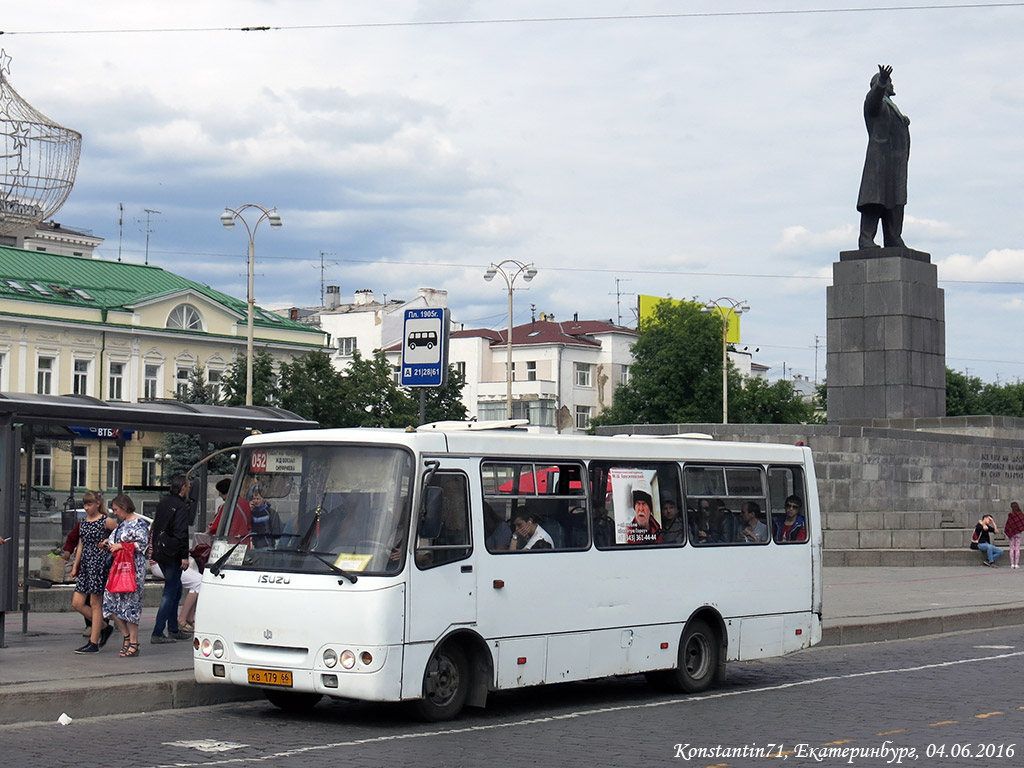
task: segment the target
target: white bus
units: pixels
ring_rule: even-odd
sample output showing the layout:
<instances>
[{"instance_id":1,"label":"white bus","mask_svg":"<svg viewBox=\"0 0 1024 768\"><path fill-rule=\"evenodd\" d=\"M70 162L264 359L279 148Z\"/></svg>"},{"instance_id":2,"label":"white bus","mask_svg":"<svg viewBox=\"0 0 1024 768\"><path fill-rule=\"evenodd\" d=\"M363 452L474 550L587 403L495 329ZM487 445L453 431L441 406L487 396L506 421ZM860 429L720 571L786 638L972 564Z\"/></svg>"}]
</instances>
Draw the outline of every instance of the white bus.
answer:
<instances>
[{"instance_id":1,"label":"white bus","mask_svg":"<svg viewBox=\"0 0 1024 768\"><path fill-rule=\"evenodd\" d=\"M342 429L258 435L245 440L226 508L247 516L240 528L224 514L204 580L193 642L196 680L262 688L273 705L301 711L326 696L373 701L412 701L426 720L450 719L465 706L484 706L490 691L643 672L657 686L687 692L701 691L724 677L725 662L777 656L813 646L821 637L821 530L812 458L808 447L714 441L697 435L669 438L536 435L506 423L432 424L413 430Z\"/></svg>"}]
</instances>

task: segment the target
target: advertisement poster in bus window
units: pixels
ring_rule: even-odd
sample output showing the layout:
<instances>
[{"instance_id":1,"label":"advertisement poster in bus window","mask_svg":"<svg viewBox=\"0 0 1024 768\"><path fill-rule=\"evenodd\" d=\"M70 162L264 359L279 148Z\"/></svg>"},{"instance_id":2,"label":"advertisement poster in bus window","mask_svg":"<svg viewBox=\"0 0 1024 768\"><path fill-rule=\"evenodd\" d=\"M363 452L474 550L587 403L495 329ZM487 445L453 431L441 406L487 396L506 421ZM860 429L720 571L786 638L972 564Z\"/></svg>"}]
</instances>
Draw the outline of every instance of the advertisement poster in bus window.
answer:
<instances>
[{"instance_id":1,"label":"advertisement poster in bus window","mask_svg":"<svg viewBox=\"0 0 1024 768\"><path fill-rule=\"evenodd\" d=\"M625 467L612 467L609 471L609 480L611 487L615 526L615 543L620 544L657 543L661 541L660 506L660 496L656 471Z\"/></svg>"}]
</instances>

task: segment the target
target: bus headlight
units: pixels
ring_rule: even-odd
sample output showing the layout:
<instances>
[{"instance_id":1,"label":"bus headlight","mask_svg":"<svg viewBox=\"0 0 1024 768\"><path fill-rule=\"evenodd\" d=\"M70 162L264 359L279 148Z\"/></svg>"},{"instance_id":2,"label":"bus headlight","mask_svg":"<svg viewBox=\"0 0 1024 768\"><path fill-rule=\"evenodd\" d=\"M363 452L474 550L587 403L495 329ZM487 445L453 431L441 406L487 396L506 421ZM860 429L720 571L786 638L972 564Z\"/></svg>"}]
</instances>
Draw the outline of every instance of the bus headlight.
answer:
<instances>
[{"instance_id":1,"label":"bus headlight","mask_svg":"<svg viewBox=\"0 0 1024 768\"><path fill-rule=\"evenodd\" d=\"M332 649L326 649L323 653L323 661L326 666L330 668L334 668L338 661L338 654Z\"/></svg>"},{"instance_id":2,"label":"bus headlight","mask_svg":"<svg viewBox=\"0 0 1024 768\"><path fill-rule=\"evenodd\" d=\"M204 657L210 657L213 647L211 640L207 639L203 639L200 646L200 651Z\"/></svg>"},{"instance_id":3,"label":"bus headlight","mask_svg":"<svg viewBox=\"0 0 1024 768\"><path fill-rule=\"evenodd\" d=\"M225 648L222 639L216 639L213 644L213 656L219 659L224 656Z\"/></svg>"},{"instance_id":4,"label":"bus headlight","mask_svg":"<svg viewBox=\"0 0 1024 768\"><path fill-rule=\"evenodd\" d=\"M342 667L347 670L351 670L354 666L356 661L356 655L350 650L346 650L342 652L340 659Z\"/></svg>"}]
</instances>

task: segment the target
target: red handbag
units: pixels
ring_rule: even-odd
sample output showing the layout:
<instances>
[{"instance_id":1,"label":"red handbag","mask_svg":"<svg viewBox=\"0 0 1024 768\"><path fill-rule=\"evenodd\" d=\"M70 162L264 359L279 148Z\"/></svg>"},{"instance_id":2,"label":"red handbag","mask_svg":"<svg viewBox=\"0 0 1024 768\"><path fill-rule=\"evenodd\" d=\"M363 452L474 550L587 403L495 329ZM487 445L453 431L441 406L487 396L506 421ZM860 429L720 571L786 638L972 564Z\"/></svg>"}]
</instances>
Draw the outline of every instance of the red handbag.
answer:
<instances>
[{"instance_id":1,"label":"red handbag","mask_svg":"<svg viewBox=\"0 0 1024 768\"><path fill-rule=\"evenodd\" d=\"M129 593L137 590L135 563L134 560L135 546L134 542L124 542L121 547L114 555L114 560L110 570L106 586L107 591L113 593Z\"/></svg>"}]
</instances>

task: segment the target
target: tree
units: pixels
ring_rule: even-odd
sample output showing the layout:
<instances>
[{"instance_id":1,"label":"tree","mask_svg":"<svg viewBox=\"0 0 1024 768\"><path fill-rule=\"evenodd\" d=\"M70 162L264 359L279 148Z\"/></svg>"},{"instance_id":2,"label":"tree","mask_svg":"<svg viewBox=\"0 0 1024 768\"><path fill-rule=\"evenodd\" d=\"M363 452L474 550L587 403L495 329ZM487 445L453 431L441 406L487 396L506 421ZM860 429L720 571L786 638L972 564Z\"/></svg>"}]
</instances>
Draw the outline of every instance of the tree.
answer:
<instances>
[{"instance_id":1,"label":"tree","mask_svg":"<svg viewBox=\"0 0 1024 768\"><path fill-rule=\"evenodd\" d=\"M462 391L465 385L465 378L454 365L449 365L446 383L440 387L426 388L425 397L425 422L430 423L440 421L461 421L467 418L468 412L461 399ZM413 393L413 398L418 410L419 394Z\"/></svg>"},{"instance_id":2,"label":"tree","mask_svg":"<svg viewBox=\"0 0 1024 768\"><path fill-rule=\"evenodd\" d=\"M981 413L980 408L980 396L982 388L982 382L980 378L963 374L946 367L946 416L953 416L973 415Z\"/></svg>"},{"instance_id":3,"label":"tree","mask_svg":"<svg viewBox=\"0 0 1024 768\"><path fill-rule=\"evenodd\" d=\"M356 348L353 353L352 361L344 373L344 389L342 421L343 426L386 427L402 427L415 426L418 422L418 405L413 399L398 387L393 378L391 366L382 350L377 350L372 357L364 358Z\"/></svg>"},{"instance_id":4,"label":"tree","mask_svg":"<svg viewBox=\"0 0 1024 768\"><path fill-rule=\"evenodd\" d=\"M719 421L721 416L721 402L722 318L716 314L703 313L699 305L689 302L666 302L657 303L650 319L641 321L637 340L632 349L635 361L630 368L630 381L616 389L612 406L592 420L592 426L632 423L690 423ZM730 381L730 394L739 383Z\"/></svg>"},{"instance_id":5,"label":"tree","mask_svg":"<svg viewBox=\"0 0 1024 768\"><path fill-rule=\"evenodd\" d=\"M253 405L262 406L274 405L278 402L279 390L273 372L274 360L268 349L264 348L255 351L253 359ZM229 366L221 381L225 405L244 405L246 401L247 357L240 354Z\"/></svg>"},{"instance_id":6,"label":"tree","mask_svg":"<svg viewBox=\"0 0 1024 768\"><path fill-rule=\"evenodd\" d=\"M735 400L730 396L730 419L737 423L806 423L814 418L814 405L806 402L797 394L789 381L781 379L773 383L761 378L753 377L747 379Z\"/></svg>"},{"instance_id":7,"label":"tree","mask_svg":"<svg viewBox=\"0 0 1024 768\"><path fill-rule=\"evenodd\" d=\"M163 436L162 449L164 454L170 455L171 459L163 464L162 468L164 484L174 474L184 474L197 462L216 449L224 446L204 443L197 434L168 432ZM188 384L184 392L176 393L178 401L195 404L216 404L218 400L215 388L207 382L203 366L196 364L189 373ZM208 469L212 474L230 474L234 472L234 465L228 456L222 455L211 460Z\"/></svg>"},{"instance_id":8,"label":"tree","mask_svg":"<svg viewBox=\"0 0 1024 768\"><path fill-rule=\"evenodd\" d=\"M335 369L328 354L322 350L313 350L297 358L290 363L282 363L280 377L280 403L282 407L295 413L301 417L317 421L323 427L345 426L345 403L347 384L342 373Z\"/></svg>"}]
</instances>

